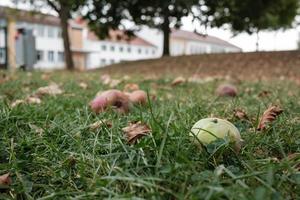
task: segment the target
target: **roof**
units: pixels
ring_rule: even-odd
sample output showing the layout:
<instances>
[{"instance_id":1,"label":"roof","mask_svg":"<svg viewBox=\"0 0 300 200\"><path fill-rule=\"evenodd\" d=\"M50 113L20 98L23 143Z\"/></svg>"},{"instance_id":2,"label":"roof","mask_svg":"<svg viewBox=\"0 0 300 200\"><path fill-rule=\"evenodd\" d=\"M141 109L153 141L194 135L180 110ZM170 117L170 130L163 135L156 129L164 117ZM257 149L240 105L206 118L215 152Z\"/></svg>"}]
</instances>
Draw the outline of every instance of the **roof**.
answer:
<instances>
[{"instance_id":1,"label":"roof","mask_svg":"<svg viewBox=\"0 0 300 200\"><path fill-rule=\"evenodd\" d=\"M186 31L178 29L179 30L172 30L171 37L174 38L178 38L182 39L198 41L206 43L213 43L213 44L225 46L240 49L240 50L242 49L226 41L216 37L207 35L203 35L193 32Z\"/></svg>"},{"instance_id":2,"label":"roof","mask_svg":"<svg viewBox=\"0 0 300 200\"><path fill-rule=\"evenodd\" d=\"M60 19L57 17L53 15L50 15L37 12L24 10L6 7L0 6L0 18L13 18L17 20L27 22L40 24L44 24L58 26L60 25Z\"/></svg>"},{"instance_id":3,"label":"roof","mask_svg":"<svg viewBox=\"0 0 300 200\"><path fill-rule=\"evenodd\" d=\"M126 36L123 31L119 30L112 30L110 31L109 32L109 37L103 41L105 41L114 42L127 44L134 45L147 46L156 47L156 46L149 42L135 35L131 37ZM94 32L90 31L89 31L88 35L88 39L91 40L96 41L100 41L100 40Z\"/></svg>"}]
</instances>

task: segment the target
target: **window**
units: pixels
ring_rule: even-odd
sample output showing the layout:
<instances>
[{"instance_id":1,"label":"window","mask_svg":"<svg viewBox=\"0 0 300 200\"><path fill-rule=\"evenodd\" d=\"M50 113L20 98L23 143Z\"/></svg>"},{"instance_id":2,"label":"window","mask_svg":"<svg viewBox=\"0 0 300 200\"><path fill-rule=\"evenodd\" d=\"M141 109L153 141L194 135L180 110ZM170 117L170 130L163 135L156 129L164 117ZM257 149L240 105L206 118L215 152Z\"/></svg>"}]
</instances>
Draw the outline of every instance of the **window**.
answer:
<instances>
[{"instance_id":1,"label":"window","mask_svg":"<svg viewBox=\"0 0 300 200\"><path fill-rule=\"evenodd\" d=\"M121 46L119 49L120 52L123 52L124 48Z\"/></svg>"},{"instance_id":2,"label":"window","mask_svg":"<svg viewBox=\"0 0 300 200\"><path fill-rule=\"evenodd\" d=\"M37 32L37 36L42 37L44 37L44 29L45 31L44 26L40 25L37 25L37 29L36 27Z\"/></svg>"},{"instance_id":3,"label":"window","mask_svg":"<svg viewBox=\"0 0 300 200\"><path fill-rule=\"evenodd\" d=\"M153 48L152 52L153 56L155 54L155 50Z\"/></svg>"},{"instance_id":4,"label":"window","mask_svg":"<svg viewBox=\"0 0 300 200\"><path fill-rule=\"evenodd\" d=\"M115 46L113 44L110 48L110 49L113 53L115 50Z\"/></svg>"},{"instance_id":5,"label":"window","mask_svg":"<svg viewBox=\"0 0 300 200\"><path fill-rule=\"evenodd\" d=\"M110 62L112 64L116 63L115 62L114 59L111 59Z\"/></svg>"},{"instance_id":6,"label":"window","mask_svg":"<svg viewBox=\"0 0 300 200\"><path fill-rule=\"evenodd\" d=\"M128 47L127 50L129 54L131 51L131 47Z\"/></svg>"},{"instance_id":7,"label":"window","mask_svg":"<svg viewBox=\"0 0 300 200\"><path fill-rule=\"evenodd\" d=\"M64 62L64 52L58 52L58 61L60 62Z\"/></svg>"},{"instance_id":8,"label":"window","mask_svg":"<svg viewBox=\"0 0 300 200\"><path fill-rule=\"evenodd\" d=\"M59 29L57 29L57 37L60 38L62 37L62 31L59 27Z\"/></svg>"},{"instance_id":9,"label":"window","mask_svg":"<svg viewBox=\"0 0 300 200\"><path fill-rule=\"evenodd\" d=\"M139 48L138 51L139 54L143 53L142 52L141 48Z\"/></svg>"},{"instance_id":10,"label":"window","mask_svg":"<svg viewBox=\"0 0 300 200\"><path fill-rule=\"evenodd\" d=\"M54 37L55 33L54 35L55 30L54 32L54 27L50 27L49 25L48 30L48 37L50 38L54 38Z\"/></svg>"},{"instance_id":11,"label":"window","mask_svg":"<svg viewBox=\"0 0 300 200\"><path fill-rule=\"evenodd\" d=\"M5 63L6 57L5 52L5 48L0 48L0 63L3 64Z\"/></svg>"},{"instance_id":12,"label":"window","mask_svg":"<svg viewBox=\"0 0 300 200\"><path fill-rule=\"evenodd\" d=\"M42 51L37 51L37 61L42 61L44 58L44 52Z\"/></svg>"},{"instance_id":13,"label":"window","mask_svg":"<svg viewBox=\"0 0 300 200\"><path fill-rule=\"evenodd\" d=\"M53 51L49 51L48 54L48 61L50 62L54 62L54 52Z\"/></svg>"},{"instance_id":14,"label":"window","mask_svg":"<svg viewBox=\"0 0 300 200\"><path fill-rule=\"evenodd\" d=\"M100 63L102 66L105 65L106 65L106 60L104 59L102 59L101 58Z\"/></svg>"},{"instance_id":15,"label":"window","mask_svg":"<svg viewBox=\"0 0 300 200\"><path fill-rule=\"evenodd\" d=\"M101 47L102 50L105 51L106 51L107 47L104 43Z\"/></svg>"},{"instance_id":16,"label":"window","mask_svg":"<svg viewBox=\"0 0 300 200\"><path fill-rule=\"evenodd\" d=\"M146 56L148 53L149 53L147 48L145 51Z\"/></svg>"}]
</instances>

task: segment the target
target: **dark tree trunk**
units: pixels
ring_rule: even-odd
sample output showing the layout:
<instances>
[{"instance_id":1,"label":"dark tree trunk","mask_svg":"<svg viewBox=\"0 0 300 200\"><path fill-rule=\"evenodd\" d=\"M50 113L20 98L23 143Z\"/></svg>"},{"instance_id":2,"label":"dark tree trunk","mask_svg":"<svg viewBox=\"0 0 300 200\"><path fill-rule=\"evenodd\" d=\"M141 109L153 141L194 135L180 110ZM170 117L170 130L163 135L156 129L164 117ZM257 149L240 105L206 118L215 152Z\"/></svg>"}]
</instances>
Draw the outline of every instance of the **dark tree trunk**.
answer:
<instances>
[{"instance_id":1,"label":"dark tree trunk","mask_svg":"<svg viewBox=\"0 0 300 200\"><path fill-rule=\"evenodd\" d=\"M74 70L74 64L72 55L70 39L69 35L68 24L69 14L69 10L66 8L61 7L59 14L61 23L62 34L64 46L65 61L66 67L69 70Z\"/></svg>"},{"instance_id":2,"label":"dark tree trunk","mask_svg":"<svg viewBox=\"0 0 300 200\"><path fill-rule=\"evenodd\" d=\"M258 53L259 49L259 38L260 40L259 35L259 30L257 30L256 35L256 50Z\"/></svg>"},{"instance_id":3,"label":"dark tree trunk","mask_svg":"<svg viewBox=\"0 0 300 200\"><path fill-rule=\"evenodd\" d=\"M171 31L170 28L170 24L169 17L165 17L164 22L162 26L164 39L163 40L163 56L170 56L170 35Z\"/></svg>"}]
</instances>

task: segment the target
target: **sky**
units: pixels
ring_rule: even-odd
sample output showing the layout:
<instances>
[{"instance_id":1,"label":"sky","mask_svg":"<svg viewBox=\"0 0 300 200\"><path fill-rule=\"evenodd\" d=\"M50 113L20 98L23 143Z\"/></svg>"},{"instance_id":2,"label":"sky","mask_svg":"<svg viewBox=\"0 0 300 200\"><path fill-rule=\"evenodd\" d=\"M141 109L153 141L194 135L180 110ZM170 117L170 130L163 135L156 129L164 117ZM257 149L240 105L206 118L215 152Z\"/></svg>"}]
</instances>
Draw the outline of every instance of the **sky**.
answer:
<instances>
[{"instance_id":1,"label":"sky","mask_svg":"<svg viewBox=\"0 0 300 200\"><path fill-rule=\"evenodd\" d=\"M300 38L300 26L299 26L292 29L276 31L264 31L259 34L259 50L264 51L292 50L297 49L297 43ZM208 35L215 36L227 41L241 48L246 52L251 51L256 51L256 35L250 35L246 33L242 33L234 37L230 30L228 30L213 28L215 29L208 29L207 31ZM140 36L152 43L161 48L162 44L162 39L161 34L158 34L158 31L144 27L138 34ZM186 17L182 19L183 25L181 29L189 31L194 31L195 29L200 30L204 30L204 28L196 24L192 23L191 17ZM0 5L8 6L12 6L11 0L0 0Z\"/></svg>"}]
</instances>

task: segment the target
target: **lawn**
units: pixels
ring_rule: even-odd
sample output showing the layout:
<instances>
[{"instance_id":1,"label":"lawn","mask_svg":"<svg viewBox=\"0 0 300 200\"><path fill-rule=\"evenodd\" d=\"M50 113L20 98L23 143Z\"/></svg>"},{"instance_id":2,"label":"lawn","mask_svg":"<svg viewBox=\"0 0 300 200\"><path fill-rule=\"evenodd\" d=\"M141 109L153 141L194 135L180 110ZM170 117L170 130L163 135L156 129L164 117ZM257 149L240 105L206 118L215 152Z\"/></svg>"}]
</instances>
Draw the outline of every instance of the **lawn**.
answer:
<instances>
[{"instance_id":1,"label":"lawn","mask_svg":"<svg viewBox=\"0 0 300 200\"><path fill-rule=\"evenodd\" d=\"M122 81L115 88L122 90L127 83L137 83L141 89L148 91L149 95L155 95L156 99L143 106L134 106L128 114L119 114L111 109L99 114L93 113L88 105L98 91L109 89L109 85L101 84L99 71L84 73L57 72L46 74L40 72L30 73L22 72L9 76L9 80L0 84L0 175L10 172L11 185L1 186L0 199L103 199L107 198L120 199L239 199L300 199L300 155L295 153L300 153L300 86L286 80L259 81L234 81L239 90L238 97L216 97L215 90L219 84L227 81L222 79L204 79L207 81L183 83L172 88L171 83L174 77L157 78L135 75L128 78L111 76ZM245 144L239 153L232 151L226 141L220 140L201 149L190 140L189 133L194 123L203 118L212 116L230 120L240 131ZM18 99L23 99L42 86L46 86L52 82L58 83L64 92L55 96L43 96L41 104L21 104L12 108L11 104ZM131 122L140 121L148 125L152 131L148 136L140 138L136 144L129 144L122 130ZM263 131L256 131L259 118L270 105L278 105L285 111ZM234 109L242 109L248 114L248 120L235 117ZM112 122L112 126L105 125L92 129L90 125L100 120ZM87 88L80 86L81 82L87 83Z\"/></svg>"}]
</instances>

